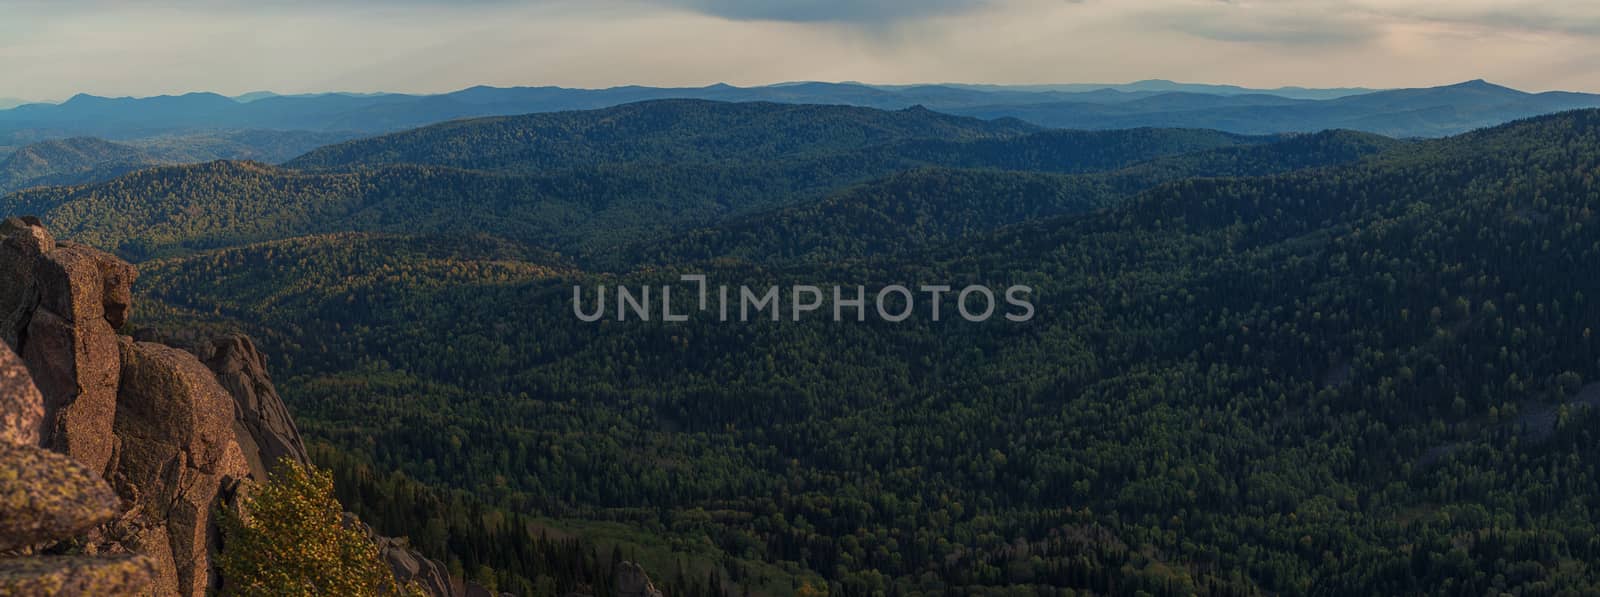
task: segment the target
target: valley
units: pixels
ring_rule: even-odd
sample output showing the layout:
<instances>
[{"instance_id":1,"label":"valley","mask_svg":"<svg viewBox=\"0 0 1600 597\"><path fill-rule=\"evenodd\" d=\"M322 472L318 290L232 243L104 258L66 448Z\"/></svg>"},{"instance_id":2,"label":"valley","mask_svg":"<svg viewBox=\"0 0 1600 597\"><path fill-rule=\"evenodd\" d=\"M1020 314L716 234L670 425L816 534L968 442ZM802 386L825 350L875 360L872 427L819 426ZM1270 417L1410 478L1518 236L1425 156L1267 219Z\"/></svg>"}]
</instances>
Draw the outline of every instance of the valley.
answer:
<instances>
[{"instance_id":1,"label":"valley","mask_svg":"<svg viewBox=\"0 0 1600 597\"><path fill-rule=\"evenodd\" d=\"M1595 281L1566 274L1596 259L1600 111L1569 111L1434 140L1401 140L1349 131L1251 136L1184 129L1061 131L926 112L669 100L582 112L462 121L323 147L278 166L240 161L156 167L95 184L27 190L0 200L0 212L38 214L62 236L109 248L140 265L138 325L245 331L258 338L318 462L333 469L347 507L476 582L524 595L597 581L552 567L563 549L514 547L576 536L592 549L634 551L671 595L726 591L784 595L820 588L842 595L1073 590L1126 594L1309 594L1593 590L1595 479L1594 412L1572 407L1541 442L1516 441L1517 430L1478 421L1557 407L1600 372L1593 340ZM1038 315L1025 326L942 322L582 322L571 316L572 285L665 283L685 272L748 284L892 284L925 280L1034 286Z\"/></svg>"}]
</instances>

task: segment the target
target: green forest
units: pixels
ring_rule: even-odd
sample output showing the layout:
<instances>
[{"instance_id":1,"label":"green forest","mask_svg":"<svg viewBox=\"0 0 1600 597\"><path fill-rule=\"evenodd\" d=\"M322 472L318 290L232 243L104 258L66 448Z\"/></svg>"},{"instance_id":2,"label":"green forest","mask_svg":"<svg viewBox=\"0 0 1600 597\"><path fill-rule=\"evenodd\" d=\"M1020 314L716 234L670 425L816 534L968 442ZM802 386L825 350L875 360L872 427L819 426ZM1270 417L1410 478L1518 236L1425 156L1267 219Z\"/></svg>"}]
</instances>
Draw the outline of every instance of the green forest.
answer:
<instances>
[{"instance_id":1,"label":"green forest","mask_svg":"<svg viewBox=\"0 0 1600 597\"><path fill-rule=\"evenodd\" d=\"M318 463L334 472L340 500L385 533L403 536L460 575L521 595L606 594L612 562L642 561L667 595L1579 595L1600 593L1600 343L1600 277L1583 275L1600 260L1600 110L1559 113L1438 140L1400 140L1344 131L1252 137L1196 130L1050 131L926 112L695 102L652 102L605 110L457 122L322 148L279 167L229 161L143 170L105 183L27 191L0 200L0 213L38 213L62 236L113 249L141 265L139 325L239 328L257 337ZM671 284L691 272L731 285L1028 284L1039 313L1029 322L965 323L948 303L941 321L580 322L572 313L573 286Z\"/></svg>"}]
</instances>

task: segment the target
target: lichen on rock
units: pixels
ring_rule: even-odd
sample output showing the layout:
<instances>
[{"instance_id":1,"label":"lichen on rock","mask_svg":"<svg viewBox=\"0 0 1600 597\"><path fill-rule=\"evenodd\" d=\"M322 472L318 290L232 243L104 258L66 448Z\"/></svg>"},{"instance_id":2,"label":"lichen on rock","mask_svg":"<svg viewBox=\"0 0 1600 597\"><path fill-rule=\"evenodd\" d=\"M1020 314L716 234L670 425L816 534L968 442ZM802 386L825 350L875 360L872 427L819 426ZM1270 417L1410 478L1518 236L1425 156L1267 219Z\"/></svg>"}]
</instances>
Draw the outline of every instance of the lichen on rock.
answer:
<instances>
[{"instance_id":1,"label":"lichen on rock","mask_svg":"<svg viewBox=\"0 0 1600 597\"><path fill-rule=\"evenodd\" d=\"M110 557L69 556L21 558L0 560L0 595L79 595L94 596L139 595L146 591L156 573L154 562L147 556L129 554Z\"/></svg>"},{"instance_id":2,"label":"lichen on rock","mask_svg":"<svg viewBox=\"0 0 1600 597\"><path fill-rule=\"evenodd\" d=\"M43 398L33 384L24 364L5 344L0 343L0 444L19 445L37 445L40 440L40 431L44 417Z\"/></svg>"},{"instance_id":3,"label":"lichen on rock","mask_svg":"<svg viewBox=\"0 0 1600 597\"><path fill-rule=\"evenodd\" d=\"M9 550L72 536L109 521L117 512L119 501L99 476L69 457L32 446L0 446L0 550Z\"/></svg>"},{"instance_id":4,"label":"lichen on rock","mask_svg":"<svg viewBox=\"0 0 1600 597\"><path fill-rule=\"evenodd\" d=\"M147 592L158 571L153 559L143 555L73 556L28 555L36 551L76 537L115 518L121 511L121 502L99 474L71 457L38 447L37 427L42 416L42 400L26 370L21 368L10 348L0 344L0 436L6 441L0 441L0 553L18 553L18 557L0 558L0 595L133 595Z\"/></svg>"}]
</instances>

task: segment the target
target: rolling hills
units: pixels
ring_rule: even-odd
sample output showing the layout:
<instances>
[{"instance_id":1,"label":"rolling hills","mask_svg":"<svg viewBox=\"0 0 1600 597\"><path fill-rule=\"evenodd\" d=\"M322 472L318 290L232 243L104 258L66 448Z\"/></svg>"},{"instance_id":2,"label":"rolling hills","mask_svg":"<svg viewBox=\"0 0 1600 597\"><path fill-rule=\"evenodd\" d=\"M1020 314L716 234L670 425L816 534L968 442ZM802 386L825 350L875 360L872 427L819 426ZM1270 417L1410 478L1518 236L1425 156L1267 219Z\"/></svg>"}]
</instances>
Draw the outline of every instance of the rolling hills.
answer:
<instances>
[{"instance_id":1,"label":"rolling hills","mask_svg":"<svg viewBox=\"0 0 1600 597\"><path fill-rule=\"evenodd\" d=\"M147 318L207 318L247 326L284 357L285 389L310 432L429 486L461 488L502 508L621 523L686 545L715 546L733 583L756 561L817 572L838 594L1070 590L1164 594L1373 594L1596 591L1597 578L1579 563L1597 558L1595 413L1558 406L1599 374L1594 280L1574 275L1600 251L1593 211L1600 153L1600 111L1578 111L1371 153L1309 169L1174 180L1087 214L992 214L958 191L983 181L1048 187L1057 174L920 170L875 183L899 189L882 203L886 215L920 197L1016 224L850 259L724 260L747 241L762 256L773 233L737 235L704 262L680 261L619 274L592 273L494 242L351 237L300 238L192 254L148 263L144 291L167 305ZM670 283L679 271L698 271L721 283L1025 283L1035 287L1039 314L1030 324L969 324L958 320L854 323L580 322L571 316L571 285ZM1545 407L1560 411L1550 434L1533 442L1500 421ZM845 217L804 228L845 247L862 233ZM1308 147L1365 147L1362 137L1303 138ZM1209 156L1198 163L1255 163ZM1269 145L1212 151L1266 152Z\"/></svg>"},{"instance_id":2,"label":"rolling hills","mask_svg":"<svg viewBox=\"0 0 1600 597\"><path fill-rule=\"evenodd\" d=\"M242 130L160 136L125 142L114 142L92 137L77 137L32 143L0 157L0 195L35 187L84 184L102 182L142 168L226 159L281 162L316 147L347 139L341 134Z\"/></svg>"},{"instance_id":3,"label":"rolling hills","mask_svg":"<svg viewBox=\"0 0 1600 597\"><path fill-rule=\"evenodd\" d=\"M137 259L243 243L341 231L405 233L486 233L580 256L601 258L623 244L720 222L723 218L818 199L845 186L924 165L1082 173L1124 167L1161 156L1264 144L1276 139L1194 130L1140 130L1109 132L1035 131L1020 123L953 117L917 109L887 112L860 108L666 101L589 111L463 121L321 148L280 168L257 163L222 162L148 169L102 184L32 190L0 199L0 210L42 215L59 231Z\"/></svg>"},{"instance_id":4,"label":"rolling hills","mask_svg":"<svg viewBox=\"0 0 1600 597\"><path fill-rule=\"evenodd\" d=\"M1586 594L1600 589L1590 562L1600 557L1596 414L1569 401L1600 379L1595 280L1579 274L1600 255L1600 110L1566 111L1436 140L1404 141L1350 131L1261 136L1181 129L1050 131L924 112L668 101L585 112L453 123L319 149L285 167L227 161L141 170L102 184L21 192L0 201L0 211L40 213L63 233L143 260L138 324L244 327L272 354L284 396L365 519L443 559L481 564L505 591L533 592L542 561L519 547L558 532L619 531L694 559L693 574L753 593L796 594L802 577L841 595L944 593L1256 594ZM682 272L733 285L1028 284L1038 313L1030 322L965 323L945 302L942 321L583 322L572 316L573 287L676 284ZM550 522L508 530L502 522L526 514ZM1524 413L1538 413L1540 433L1524 433Z\"/></svg>"},{"instance_id":5,"label":"rolling hills","mask_svg":"<svg viewBox=\"0 0 1600 597\"><path fill-rule=\"evenodd\" d=\"M1106 129L1141 127L1192 127L1216 129L1245 134L1258 134L1293 131L1310 132L1327 129L1351 129L1398 137L1435 137L1456 134L1512 120L1573 109L1600 107L1600 96L1561 92L1527 93L1477 80L1444 87L1388 90L1317 101L1283 101L1274 99L1263 103L1239 103L1235 96L1216 100L1179 102L1168 95L1119 104L1046 103L1018 106L999 105L974 108L953 108L951 112L988 118L1011 117L1048 127Z\"/></svg>"},{"instance_id":6,"label":"rolling hills","mask_svg":"<svg viewBox=\"0 0 1600 597\"><path fill-rule=\"evenodd\" d=\"M990 118L1013 117L1046 127L1108 129L1142 127L1217 129L1242 134L1262 134L1344 128L1400 137L1436 137L1499 124L1512 119L1570 109L1600 106L1598 96L1575 93L1525 93L1479 81L1432 88L1389 90L1254 90L1228 86L1184 85L1157 81L1123 85L1085 86L875 85L808 82L744 88L720 84L697 88L659 88L631 86L592 90L551 87L475 87L438 95L366 94L252 95L236 99L206 92L144 98L113 98L79 95L59 104L31 104L0 110L0 148L81 135L120 140L220 130L254 129L342 133L350 137L399 131L458 119L605 108L646 101L676 99L842 105L897 110L920 105L937 111Z\"/></svg>"},{"instance_id":7,"label":"rolling hills","mask_svg":"<svg viewBox=\"0 0 1600 597\"><path fill-rule=\"evenodd\" d=\"M723 103L694 100L660 100L595 110L458 121L321 148L286 163L288 168L309 169L404 163L497 171L549 170L599 163L665 164L686 162L747 161L802 158L821 153L858 149L902 139L929 138L955 141L1012 136L1038 130L1022 122L954 117L922 109L887 111L841 106L790 105L766 103Z\"/></svg>"},{"instance_id":8,"label":"rolling hills","mask_svg":"<svg viewBox=\"0 0 1600 597\"><path fill-rule=\"evenodd\" d=\"M1216 148L1182 153L1086 173L1061 175L1046 167L1000 169L973 170L944 167L925 168L878 179L838 192L820 201L737 217L714 227L695 230L678 237L634 244L624 253L632 263L681 264L716 259L742 259L771 263L794 261L834 262L888 254L906 254L986 234L1017 223L1115 206L1126 199L1167 182L1199 177L1254 176L1351 163L1404 146L1392 139L1347 131L1331 131L1312 135L1295 136L1265 144Z\"/></svg>"},{"instance_id":9,"label":"rolling hills","mask_svg":"<svg viewBox=\"0 0 1600 597\"><path fill-rule=\"evenodd\" d=\"M159 159L134 147L93 138L72 138L64 140L41 142L23 147L0 160L0 195L35 186L68 185L78 182L109 179L139 168L159 163Z\"/></svg>"}]
</instances>

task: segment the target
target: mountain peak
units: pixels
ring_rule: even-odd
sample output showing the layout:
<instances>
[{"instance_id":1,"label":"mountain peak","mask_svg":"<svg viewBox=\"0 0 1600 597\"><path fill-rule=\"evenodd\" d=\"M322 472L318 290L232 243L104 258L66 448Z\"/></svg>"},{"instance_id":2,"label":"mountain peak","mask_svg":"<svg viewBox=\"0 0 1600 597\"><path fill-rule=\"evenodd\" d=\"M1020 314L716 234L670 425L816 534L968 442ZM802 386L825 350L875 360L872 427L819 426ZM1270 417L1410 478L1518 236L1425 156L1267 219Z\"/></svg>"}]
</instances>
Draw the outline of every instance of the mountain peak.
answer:
<instances>
[{"instance_id":1,"label":"mountain peak","mask_svg":"<svg viewBox=\"0 0 1600 597\"><path fill-rule=\"evenodd\" d=\"M254 91L235 96L232 99L238 102L245 103L267 98L281 97L281 95L271 91L262 90L258 91Z\"/></svg>"},{"instance_id":2,"label":"mountain peak","mask_svg":"<svg viewBox=\"0 0 1600 597\"><path fill-rule=\"evenodd\" d=\"M1443 86L1448 89L1490 91L1502 92L1523 93L1518 90L1489 82L1480 78L1458 83L1453 85Z\"/></svg>"},{"instance_id":3,"label":"mountain peak","mask_svg":"<svg viewBox=\"0 0 1600 597\"><path fill-rule=\"evenodd\" d=\"M81 105L97 103L108 101L110 98L83 93L77 93L61 104L62 106L77 105Z\"/></svg>"}]
</instances>

